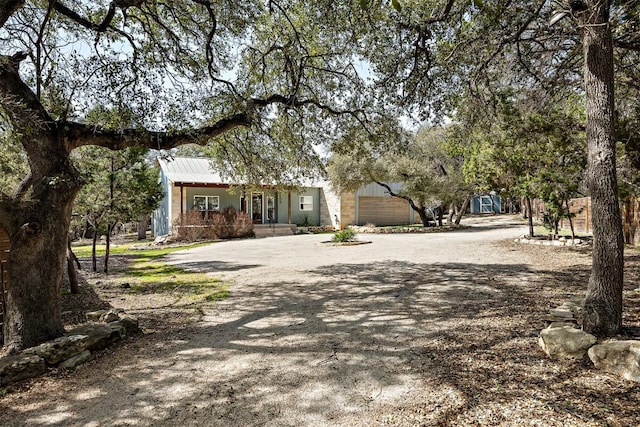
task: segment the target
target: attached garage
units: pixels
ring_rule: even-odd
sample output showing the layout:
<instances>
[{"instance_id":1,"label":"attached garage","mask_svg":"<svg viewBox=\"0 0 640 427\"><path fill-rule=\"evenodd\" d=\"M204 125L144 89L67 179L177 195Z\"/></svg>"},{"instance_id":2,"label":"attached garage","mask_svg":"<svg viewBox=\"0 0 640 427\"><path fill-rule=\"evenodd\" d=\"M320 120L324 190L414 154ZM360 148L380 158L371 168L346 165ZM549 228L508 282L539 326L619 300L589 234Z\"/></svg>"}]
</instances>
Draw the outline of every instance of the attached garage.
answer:
<instances>
[{"instance_id":1,"label":"attached garage","mask_svg":"<svg viewBox=\"0 0 640 427\"><path fill-rule=\"evenodd\" d=\"M374 224L378 226L408 224L410 223L410 207L407 201L396 197L382 196L383 197L360 196L358 200L358 224L363 225L369 223Z\"/></svg>"}]
</instances>

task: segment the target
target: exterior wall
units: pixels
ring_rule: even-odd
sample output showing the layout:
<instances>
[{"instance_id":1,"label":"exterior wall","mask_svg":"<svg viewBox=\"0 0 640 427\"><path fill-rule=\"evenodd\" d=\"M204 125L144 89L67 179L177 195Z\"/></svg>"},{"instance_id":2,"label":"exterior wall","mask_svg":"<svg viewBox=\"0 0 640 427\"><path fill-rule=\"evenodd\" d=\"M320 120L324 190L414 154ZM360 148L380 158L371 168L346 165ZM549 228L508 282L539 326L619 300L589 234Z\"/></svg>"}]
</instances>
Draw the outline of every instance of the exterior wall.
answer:
<instances>
[{"instance_id":1,"label":"exterior wall","mask_svg":"<svg viewBox=\"0 0 640 427\"><path fill-rule=\"evenodd\" d=\"M392 197L388 193L387 189L374 182L361 187L356 193L355 202L355 216L353 222L354 224L363 225L366 223L373 223L379 225L392 225L414 223L414 217L413 211L408 203L402 199ZM379 204L380 216L372 214L370 208L372 202ZM398 193L402 188L402 183L390 183L391 191ZM365 211L361 212L360 205L361 200L366 202Z\"/></svg>"},{"instance_id":2,"label":"exterior wall","mask_svg":"<svg viewBox=\"0 0 640 427\"><path fill-rule=\"evenodd\" d=\"M386 189L378 184L374 182L366 185L357 190L357 197L390 197ZM399 192L402 188L402 183L391 183L390 186L392 191L395 193Z\"/></svg>"},{"instance_id":3,"label":"exterior wall","mask_svg":"<svg viewBox=\"0 0 640 427\"><path fill-rule=\"evenodd\" d=\"M301 225L305 223L305 215L310 226L315 226L320 225L321 197L321 188L306 188L299 192L291 192L291 220L293 224ZM277 223L288 223L288 193L279 193L276 202L276 213ZM309 211L302 211L300 208L300 196L312 196L313 210Z\"/></svg>"},{"instance_id":4,"label":"exterior wall","mask_svg":"<svg viewBox=\"0 0 640 427\"><path fill-rule=\"evenodd\" d=\"M169 220L169 228L171 229L174 225L175 221L180 218L181 208L181 203L180 199L181 195L181 189L172 183L170 187L170 198L171 202ZM184 200L185 196L183 194L183 200L182 202L184 207Z\"/></svg>"},{"instance_id":5,"label":"exterior wall","mask_svg":"<svg viewBox=\"0 0 640 427\"><path fill-rule=\"evenodd\" d=\"M501 200L500 196L495 195L477 196L473 198L470 207L470 213L474 213L478 214L485 213L499 213L502 211ZM491 205L485 202L490 196L493 201L493 210L491 210ZM482 202L484 198L485 203Z\"/></svg>"},{"instance_id":6,"label":"exterior wall","mask_svg":"<svg viewBox=\"0 0 640 427\"><path fill-rule=\"evenodd\" d=\"M365 196L358 197L358 225L373 224L380 226L393 225L402 225L409 224L411 220L410 214L411 208L407 201L398 197L382 196L375 197Z\"/></svg>"},{"instance_id":7,"label":"exterior wall","mask_svg":"<svg viewBox=\"0 0 640 427\"><path fill-rule=\"evenodd\" d=\"M340 220L340 229L344 228L349 225L355 225L357 212L356 207L356 193L344 193L341 195L340 206L340 211L341 215Z\"/></svg>"},{"instance_id":8,"label":"exterior wall","mask_svg":"<svg viewBox=\"0 0 640 427\"><path fill-rule=\"evenodd\" d=\"M170 213L169 204L171 195L168 181L162 170L160 173L160 181L165 194L158 208L152 213L152 226L151 228L154 236L160 236L169 234L170 228Z\"/></svg>"},{"instance_id":9,"label":"exterior wall","mask_svg":"<svg viewBox=\"0 0 640 427\"><path fill-rule=\"evenodd\" d=\"M329 183L325 182L320 190L320 226L333 226L336 230L341 229L341 199L340 195L333 191Z\"/></svg>"},{"instance_id":10,"label":"exterior wall","mask_svg":"<svg viewBox=\"0 0 640 427\"><path fill-rule=\"evenodd\" d=\"M192 208L194 203L194 196L219 196L219 206L220 210L225 208L231 206L238 210L240 209L240 202L241 194L236 192L232 194L225 188L187 187L183 187L183 208L185 212L189 212ZM179 200L180 188L176 187L176 196L173 200ZM180 212L180 206L178 202L177 212L178 216Z\"/></svg>"}]
</instances>

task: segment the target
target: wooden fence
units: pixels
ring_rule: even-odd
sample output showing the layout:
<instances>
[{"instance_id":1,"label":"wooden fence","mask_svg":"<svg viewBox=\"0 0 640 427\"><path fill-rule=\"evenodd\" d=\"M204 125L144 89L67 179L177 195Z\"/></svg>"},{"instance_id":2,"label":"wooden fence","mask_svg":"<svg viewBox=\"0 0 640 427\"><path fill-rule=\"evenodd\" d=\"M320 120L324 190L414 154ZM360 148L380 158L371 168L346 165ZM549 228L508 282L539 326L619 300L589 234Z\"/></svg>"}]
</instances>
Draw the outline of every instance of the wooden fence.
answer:
<instances>
[{"instance_id":1,"label":"wooden fence","mask_svg":"<svg viewBox=\"0 0 640 427\"><path fill-rule=\"evenodd\" d=\"M621 203L621 212L623 224L623 230L625 243L636 245L640 244L640 198L632 198ZM581 233L588 234L592 232L591 204L591 197L584 197L570 200L570 212L575 215L572 219L575 233ZM532 203L533 216L538 220L542 220L545 211L544 202L535 199ZM566 229L570 229L569 220L565 219L560 222L560 227Z\"/></svg>"},{"instance_id":2,"label":"wooden fence","mask_svg":"<svg viewBox=\"0 0 640 427\"><path fill-rule=\"evenodd\" d=\"M3 330L5 315L5 300L7 285L7 275L6 268L8 260L9 244L9 238L6 232L0 227L0 346L2 346L3 340Z\"/></svg>"}]
</instances>

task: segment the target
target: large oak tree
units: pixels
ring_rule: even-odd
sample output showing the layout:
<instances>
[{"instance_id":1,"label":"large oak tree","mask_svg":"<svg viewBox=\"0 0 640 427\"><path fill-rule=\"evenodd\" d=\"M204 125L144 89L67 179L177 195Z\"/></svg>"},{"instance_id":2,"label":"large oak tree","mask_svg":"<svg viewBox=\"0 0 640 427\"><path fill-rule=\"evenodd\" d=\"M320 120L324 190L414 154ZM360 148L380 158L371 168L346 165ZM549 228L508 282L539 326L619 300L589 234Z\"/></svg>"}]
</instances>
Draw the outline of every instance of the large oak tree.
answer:
<instances>
[{"instance_id":1,"label":"large oak tree","mask_svg":"<svg viewBox=\"0 0 640 427\"><path fill-rule=\"evenodd\" d=\"M217 144L219 154L248 159L259 151L269 152L284 149L293 160L287 169L286 178L291 180L309 173L318 162L312 144L339 132L337 120L326 126L329 119L366 121L366 88L357 72L352 30L361 11L359 4L343 5L334 2L224 1L193 0L177 1L114 0L93 2L49 0L0 0L0 128L18 142L30 171L15 189L0 188L0 226L8 232L11 242L7 275L8 281L3 353L12 353L63 334L59 300L71 210L74 198L84 183L69 156L78 147L92 145L117 150L136 145L165 151L183 144ZM87 123L85 113L97 105L136 116L136 127L106 128Z\"/></svg>"}]
</instances>

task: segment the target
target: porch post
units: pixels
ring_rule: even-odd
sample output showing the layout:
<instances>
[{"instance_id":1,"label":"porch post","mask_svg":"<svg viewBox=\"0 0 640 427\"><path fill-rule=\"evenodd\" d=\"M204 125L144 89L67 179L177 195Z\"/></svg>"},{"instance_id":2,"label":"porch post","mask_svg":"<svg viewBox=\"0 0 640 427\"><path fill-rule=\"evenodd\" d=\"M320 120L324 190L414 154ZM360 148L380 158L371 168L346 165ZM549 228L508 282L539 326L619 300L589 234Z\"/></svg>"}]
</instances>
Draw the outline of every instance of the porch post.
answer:
<instances>
[{"instance_id":1,"label":"porch post","mask_svg":"<svg viewBox=\"0 0 640 427\"><path fill-rule=\"evenodd\" d=\"M292 224L292 198L290 190L288 193L288 224Z\"/></svg>"},{"instance_id":2,"label":"porch post","mask_svg":"<svg viewBox=\"0 0 640 427\"><path fill-rule=\"evenodd\" d=\"M184 226L184 211L183 200L184 196L183 192L184 188L181 184L180 186L180 213L181 225Z\"/></svg>"}]
</instances>

